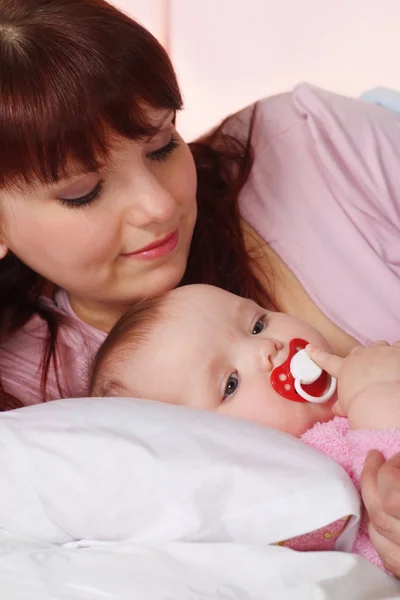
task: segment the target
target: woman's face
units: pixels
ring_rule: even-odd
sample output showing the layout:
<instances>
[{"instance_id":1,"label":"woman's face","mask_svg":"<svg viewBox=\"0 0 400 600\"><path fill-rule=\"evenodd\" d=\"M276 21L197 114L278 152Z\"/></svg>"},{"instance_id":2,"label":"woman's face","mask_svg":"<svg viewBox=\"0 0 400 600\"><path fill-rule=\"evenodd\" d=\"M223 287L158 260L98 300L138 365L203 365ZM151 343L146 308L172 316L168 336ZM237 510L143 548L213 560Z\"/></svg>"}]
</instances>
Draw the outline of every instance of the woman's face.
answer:
<instances>
[{"instance_id":1,"label":"woman's face","mask_svg":"<svg viewBox=\"0 0 400 600\"><path fill-rule=\"evenodd\" d=\"M173 123L174 113L166 111L151 111L151 119L161 127L153 138L140 142L134 142L121 138L115 139L109 162L99 172L73 175L53 186L34 185L22 191L2 192L0 196L1 223L0 254L9 250L40 275L68 291L76 312L99 308L124 306L141 297L154 295L173 288L178 284L184 273L197 214L196 203L196 173L191 151L176 132Z\"/></svg>"}]
</instances>

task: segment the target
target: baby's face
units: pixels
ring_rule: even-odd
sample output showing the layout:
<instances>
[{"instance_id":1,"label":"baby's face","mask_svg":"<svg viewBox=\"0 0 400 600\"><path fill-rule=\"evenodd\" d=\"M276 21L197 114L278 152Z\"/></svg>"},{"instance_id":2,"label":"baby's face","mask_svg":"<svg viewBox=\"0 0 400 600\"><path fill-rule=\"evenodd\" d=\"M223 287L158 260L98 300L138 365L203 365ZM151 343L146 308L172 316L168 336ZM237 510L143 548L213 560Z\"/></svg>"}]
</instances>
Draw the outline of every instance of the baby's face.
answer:
<instances>
[{"instance_id":1,"label":"baby's face","mask_svg":"<svg viewBox=\"0 0 400 600\"><path fill-rule=\"evenodd\" d=\"M129 395L199 409L210 410L266 425L299 436L319 421L327 421L333 417L331 407L336 398L325 404L300 403L288 400L278 394L273 388L270 381L271 371L288 359L289 343L293 338L300 338L329 351L329 344L319 332L304 322L284 314L266 311L252 301L243 299L217 288L203 285L196 285L176 289L170 293L165 310L169 317L160 324L155 326L148 342L126 366L123 384Z\"/></svg>"}]
</instances>

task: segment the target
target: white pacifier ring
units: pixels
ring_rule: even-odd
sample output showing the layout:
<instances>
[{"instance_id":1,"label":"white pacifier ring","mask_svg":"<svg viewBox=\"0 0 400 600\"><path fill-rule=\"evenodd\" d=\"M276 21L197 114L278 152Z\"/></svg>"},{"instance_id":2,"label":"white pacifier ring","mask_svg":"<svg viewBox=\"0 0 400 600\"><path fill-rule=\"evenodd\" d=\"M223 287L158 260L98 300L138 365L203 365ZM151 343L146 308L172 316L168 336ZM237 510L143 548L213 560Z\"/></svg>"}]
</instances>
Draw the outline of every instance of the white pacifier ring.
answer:
<instances>
[{"instance_id":1,"label":"white pacifier ring","mask_svg":"<svg viewBox=\"0 0 400 600\"><path fill-rule=\"evenodd\" d=\"M317 404L326 402L331 399L335 392L337 387L337 378L331 377L330 385L327 391L321 396L313 396L307 393L302 387L302 385L308 385L315 382L322 374L322 370L307 354L305 348L296 353L292 358L290 362L290 371L294 379L294 386L297 393L306 401Z\"/></svg>"}]
</instances>

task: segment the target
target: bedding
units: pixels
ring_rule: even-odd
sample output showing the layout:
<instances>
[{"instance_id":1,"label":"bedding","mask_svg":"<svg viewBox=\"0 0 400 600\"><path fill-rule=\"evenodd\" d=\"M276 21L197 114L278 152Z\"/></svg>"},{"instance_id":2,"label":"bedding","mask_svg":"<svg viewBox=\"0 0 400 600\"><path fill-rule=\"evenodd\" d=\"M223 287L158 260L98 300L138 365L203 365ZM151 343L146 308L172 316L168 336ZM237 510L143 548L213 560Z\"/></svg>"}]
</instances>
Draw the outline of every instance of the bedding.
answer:
<instances>
[{"instance_id":1,"label":"bedding","mask_svg":"<svg viewBox=\"0 0 400 600\"><path fill-rule=\"evenodd\" d=\"M400 598L400 583L361 558L346 552L300 553L274 544L283 539L299 535L350 514L350 525L337 541L337 549L346 550L351 546L358 525L360 504L358 494L344 471L337 464L284 433L219 415L146 401L122 398L63 400L0 414L0 465L2 476L0 500L0 598L6 600L196 600L310 600L314 599L355 600Z\"/></svg>"},{"instance_id":2,"label":"bedding","mask_svg":"<svg viewBox=\"0 0 400 600\"><path fill-rule=\"evenodd\" d=\"M360 98L364 101L371 103L376 104L397 114L400 115L400 93L399 91L382 87L378 87L367 91L362 94Z\"/></svg>"},{"instance_id":3,"label":"bedding","mask_svg":"<svg viewBox=\"0 0 400 600\"><path fill-rule=\"evenodd\" d=\"M85 550L71 550L25 539L3 531L0 535L0 591L2 600L223 600L385 600L400 598L400 583L360 557L339 552L301 553L274 546L260 546L254 547L238 544L192 544L178 543L150 545L125 543L89 548Z\"/></svg>"},{"instance_id":4,"label":"bedding","mask_svg":"<svg viewBox=\"0 0 400 600\"><path fill-rule=\"evenodd\" d=\"M340 466L295 438L275 430L212 413L142 400L93 398L61 400L0 414L0 465L2 476L0 500L0 528L47 543L89 546L97 542L231 542L251 544L272 544L312 531L344 517L350 517L347 527L337 539L335 549L350 550L356 534L360 515L360 499L355 487Z\"/></svg>"}]
</instances>

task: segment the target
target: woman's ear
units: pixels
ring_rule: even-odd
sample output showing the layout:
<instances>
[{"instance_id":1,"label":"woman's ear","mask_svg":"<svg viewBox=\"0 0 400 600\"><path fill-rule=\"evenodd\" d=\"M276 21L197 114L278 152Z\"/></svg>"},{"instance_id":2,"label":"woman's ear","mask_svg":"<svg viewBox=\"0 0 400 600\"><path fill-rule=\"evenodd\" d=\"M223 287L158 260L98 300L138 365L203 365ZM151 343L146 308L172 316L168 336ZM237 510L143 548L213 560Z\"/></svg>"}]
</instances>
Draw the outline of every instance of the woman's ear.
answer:
<instances>
[{"instance_id":1,"label":"woman's ear","mask_svg":"<svg viewBox=\"0 0 400 600\"><path fill-rule=\"evenodd\" d=\"M4 241L3 243L0 239L0 260L3 259L7 255L8 251L8 247Z\"/></svg>"}]
</instances>

